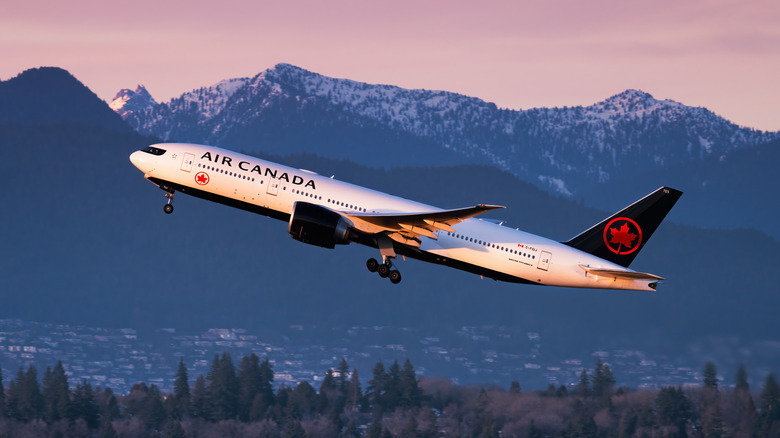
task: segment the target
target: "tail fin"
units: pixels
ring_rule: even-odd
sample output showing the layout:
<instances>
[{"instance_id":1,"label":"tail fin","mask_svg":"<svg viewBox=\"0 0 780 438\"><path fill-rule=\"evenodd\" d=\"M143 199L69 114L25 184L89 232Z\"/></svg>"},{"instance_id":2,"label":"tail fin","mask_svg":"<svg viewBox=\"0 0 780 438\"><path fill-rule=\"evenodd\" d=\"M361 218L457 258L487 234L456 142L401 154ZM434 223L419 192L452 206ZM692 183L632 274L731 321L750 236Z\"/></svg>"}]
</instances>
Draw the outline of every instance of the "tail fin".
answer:
<instances>
[{"instance_id":1,"label":"tail fin","mask_svg":"<svg viewBox=\"0 0 780 438\"><path fill-rule=\"evenodd\" d=\"M668 187L662 187L570 240L564 244L620 265L627 268L682 194L682 192Z\"/></svg>"}]
</instances>

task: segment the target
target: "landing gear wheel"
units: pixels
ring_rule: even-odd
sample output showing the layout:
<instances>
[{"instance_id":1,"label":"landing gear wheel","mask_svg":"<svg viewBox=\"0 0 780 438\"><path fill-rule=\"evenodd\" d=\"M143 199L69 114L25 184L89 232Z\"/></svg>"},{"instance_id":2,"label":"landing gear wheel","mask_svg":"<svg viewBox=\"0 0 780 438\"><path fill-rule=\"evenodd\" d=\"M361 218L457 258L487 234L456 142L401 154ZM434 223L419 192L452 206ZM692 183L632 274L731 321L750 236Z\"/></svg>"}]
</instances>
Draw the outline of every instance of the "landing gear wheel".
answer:
<instances>
[{"instance_id":1,"label":"landing gear wheel","mask_svg":"<svg viewBox=\"0 0 780 438\"><path fill-rule=\"evenodd\" d=\"M366 263L367 269L371 272L377 272L379 266L379 262L375 259L373 258L369 258Z\"/></svg>"},{"instance_id":2,"label":"landing gear wheel","mask_svg":"<svg viewBox=\"0 0 780 438\"><path fill-rule=\"evenodd\" d=\"M389 266L385 264L383 264L378 266L377 271L380 277L384 278L388 277L391 271Z\"/></svg>"},{"instance_id":3,"label":"landing gear wheel","mask_svg":"<svg viewBox=\"0 0 780 438\"><path fill-rule=\"evenodd\" d=\"M166 200L167 198L167 203L168 204L164 205L163 209L166 214L170 214L174 211L173 204L172 206L175 192L173 188L164 187L167 193L165 195Z\"/></svg>"},{"instance_id":4,"label":"landing gear wheel","mask_svg":"<svg viewBox=\"0 0 780 438\"><path fill-rule=\"evenodd\" d=\"M391 282L391 283L396 284L400 283L401 279L402 279L401 276L400 272L396 270L391 270L393 271L390 271L388 276Z\"/></svg>"}]
</instances>

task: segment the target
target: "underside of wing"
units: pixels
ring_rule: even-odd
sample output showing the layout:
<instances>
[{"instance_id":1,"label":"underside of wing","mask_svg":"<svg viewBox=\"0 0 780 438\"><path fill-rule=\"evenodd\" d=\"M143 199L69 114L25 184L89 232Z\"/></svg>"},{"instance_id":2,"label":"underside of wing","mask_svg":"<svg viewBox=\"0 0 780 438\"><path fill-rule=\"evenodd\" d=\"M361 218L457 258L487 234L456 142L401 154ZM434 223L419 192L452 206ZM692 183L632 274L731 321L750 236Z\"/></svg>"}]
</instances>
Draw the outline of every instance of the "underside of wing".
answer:
<instances>
[{"instance_id":1,"label":"underside of wing","mask_svg":"<svg viewBox=\"0 0 780 438\"><path fill-rule=\"evenodd\" d=\"M589 274L604 277L611 277L632 280L651 280L660 281L665 279L653 274L630 271L616 270L592 268L584 265L579 266Z\"/></svg>"},{"instance_id":2,"label":"underside of wing","mask_svg":"<svg viewBox=\"0 0 780 438\"><path fill-rule=\"evenodd\" d=\"M491 210L505 208L501 206L480 204L475 206L459 209L412 213L366 214L346 214L353 223L356 229L368 234L384 234L394 241L419 248L421 236L437 239L435 232L440 230L454 232L453 226L465 220Z\"/></svg>"}]
</instances>

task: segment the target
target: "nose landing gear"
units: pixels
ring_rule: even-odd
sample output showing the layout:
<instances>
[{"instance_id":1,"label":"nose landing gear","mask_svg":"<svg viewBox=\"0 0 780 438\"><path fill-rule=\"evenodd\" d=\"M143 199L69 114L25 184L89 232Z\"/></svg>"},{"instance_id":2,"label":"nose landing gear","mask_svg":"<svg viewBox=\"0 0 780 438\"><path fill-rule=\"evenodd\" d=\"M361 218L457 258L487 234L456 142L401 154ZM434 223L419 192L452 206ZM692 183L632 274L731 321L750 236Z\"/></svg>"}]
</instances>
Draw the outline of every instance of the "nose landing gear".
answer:
<instances>
[{"instance_id":1,"label":"nose landing gear","mask_svg":"<svg viewBox=\"0 0 780 438\"><path fill-rule=\"evenodd\" d=\"M166 214L170 214L172 213L174 209L173 204L173 200L175 191L173 189L169 189L165 195L167 199L167 203L164 205L163 210Z\"/></svg>"}]
</instances>

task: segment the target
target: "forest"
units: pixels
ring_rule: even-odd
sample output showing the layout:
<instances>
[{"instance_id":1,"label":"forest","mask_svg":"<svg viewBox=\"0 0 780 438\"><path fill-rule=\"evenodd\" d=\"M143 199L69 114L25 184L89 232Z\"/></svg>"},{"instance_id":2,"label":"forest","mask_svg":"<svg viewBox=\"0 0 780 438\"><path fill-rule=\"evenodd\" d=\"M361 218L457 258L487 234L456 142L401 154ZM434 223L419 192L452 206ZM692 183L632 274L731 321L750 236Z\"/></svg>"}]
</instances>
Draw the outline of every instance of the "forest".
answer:
<instances>
[{"instance_id":1,"label":"forest","mask_svg":"<svg viewBox=\"0 0 780 438\"><path fill-rule=\"evenodd\" d=\"M702 385L636 390L618 385L609 365L598 360L590 373L583 368L577 386L551 386L541 391L524 391L516 380L507 388L458 385L447 379L418 376L408 358L402 365L396 360L388 367L381 361L377 362L363 388L357 368L351 370L343 357L335 369L328 369L315 387L310 382L274 385L273 363L254 354L242 358L237 367L228 352L214 357L207 376L200 375L191 384L186 365L180 359L172 391L163 393L155 384L137 383L127 395L116 394L109 388L92 387L85 379L71 388L62 362L47 368L40 379L36 367L20 368L15 377L0 385L0 437L122 437L209 438L213 437L306 438L369 437L373 438L502 437L780 437L780 388L773 373L768 375L760 390L750 389L746 367L739 367L733 388L720 387L716 365L708 361L702 371Z\"/></svg>"}]
</instances>

